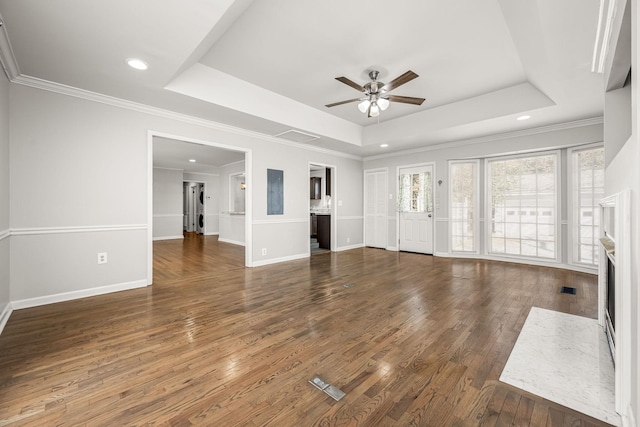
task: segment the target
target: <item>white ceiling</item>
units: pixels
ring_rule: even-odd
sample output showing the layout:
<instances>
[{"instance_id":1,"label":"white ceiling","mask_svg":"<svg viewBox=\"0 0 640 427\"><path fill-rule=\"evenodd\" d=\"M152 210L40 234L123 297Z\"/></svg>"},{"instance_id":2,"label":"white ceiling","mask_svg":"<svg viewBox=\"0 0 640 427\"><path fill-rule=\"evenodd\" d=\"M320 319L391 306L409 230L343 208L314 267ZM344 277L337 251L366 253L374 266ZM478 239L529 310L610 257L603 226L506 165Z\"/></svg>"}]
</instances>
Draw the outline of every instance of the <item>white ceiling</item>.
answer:
<instances>
[{"instance_id":1,"label":"white ceiling","mask_svg":"<svg viewBox=\"0 0 640 427\"><path fill-rule=\"evenodd\" d=\"M218 168L230 164L243 161L245 157L244 152L234 151L224 149L195 143L191 143L162 137L153 137L153 163L154 167L182 170L186 172L214 174L218 174ZM190 160L196 160L192 163Z\"/></svg>"},{"instance_id":2,"label":"white ceiling","mask_svg":"<svg viewBox=\"0 0 640 427\"><path fill-rule=\"evenodd\" d=\"M365 156L597 117L603 115L603 75L590 73L599 9L599 0L407 0L393 2L382 0L323 1L277 0L262 1L240 0L164 0L160 6L156 0L112 0L105 2L78 0L19 0L0 0L0 10L22 79L37 78L272 135L295 129L321 137L309 145ZM342 75L363 85L371 68L380 71L380 80L387 82L410 69L420 77L394 90L392 94L427 98L421 106L393 103L377 120L360 113L354 103L328 108L323 105L360 96L356 90L334 79ZM145 73L128 68L124 59L138 56L151 66ZM533 117L527 121L514 120L525 113Z\"/></svg>"}]
</instances>

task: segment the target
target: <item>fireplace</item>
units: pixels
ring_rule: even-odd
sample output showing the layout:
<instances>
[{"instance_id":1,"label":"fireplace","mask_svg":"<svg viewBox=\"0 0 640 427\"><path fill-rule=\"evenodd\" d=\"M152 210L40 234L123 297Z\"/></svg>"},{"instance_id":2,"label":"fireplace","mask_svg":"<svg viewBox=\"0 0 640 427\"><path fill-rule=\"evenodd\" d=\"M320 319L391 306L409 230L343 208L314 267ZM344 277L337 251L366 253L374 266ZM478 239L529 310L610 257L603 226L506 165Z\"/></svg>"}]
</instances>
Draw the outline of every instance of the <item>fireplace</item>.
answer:
<instances>
[{"instance_id":1,"label":"fireplace","mask_svg":"<svg viewBox=\"0 0 640 427\"><path fill-rule=\"evenodd\" d=\"M604 327L607 337L612 357L615 365L615 263L609 255L608 252L606 261L607 265L606 272L606 303L604 307L604 318L605 323Z\"/></svg>"},{"instance_id":2,"label":"fireplace","mask_svg":"<svg viewBox=\"0 0 640 427\"><path fill-rule=\"evenodd\" d=\"M615 368L615 383L616 411L624 416L629 413L629 407L631 400L631 384L632 360L631 356L632 328L631 314L633 309L631 299L631 196L629 190L624 190L600 200L600 243L598 279L599 294L598 302L598 321L606 335Z\"/></svg>"}]
</instances>

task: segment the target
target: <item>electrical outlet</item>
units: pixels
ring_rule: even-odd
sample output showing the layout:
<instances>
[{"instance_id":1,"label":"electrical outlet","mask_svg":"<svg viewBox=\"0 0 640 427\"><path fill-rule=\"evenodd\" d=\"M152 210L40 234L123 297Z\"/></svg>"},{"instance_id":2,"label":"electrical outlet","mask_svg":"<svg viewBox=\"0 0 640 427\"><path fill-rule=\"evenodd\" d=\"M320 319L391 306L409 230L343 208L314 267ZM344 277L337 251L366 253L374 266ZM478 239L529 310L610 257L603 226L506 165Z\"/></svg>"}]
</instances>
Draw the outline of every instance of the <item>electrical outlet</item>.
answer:
<instances>
[{"instance_id":1,"label":"electrical outlet","mask_svg":"<svg viewBox=\"0 0 640 427\"><path fill-rule=\"evenodd\" d=\"M267 248L262 248L262 256L266 256L267 254Z\"/></svg>"},{"instance_id":2,"label":"electrical outlet","mask_svg":"<svg viewBox=\"0 0 640 427\"><path fill-rule=\"evenodd\" d=\"M98 253L97 256L97 263L100 264L106 264L108 261L107 257L107 253L106 252L104 253Z\"/></svg>"},{"instance_id":3,"label":"electrical outlet","mask_svg":"<svg viewBox=\"0 0 640 427\"><path fill-rule=\"evenodd\" d=\"M342 200L339 200L338 202L338 206L340 206L341 208L342 204Z\"/></svg>"},{"instance_id":4,"label":"electrical outlet","mask_svg":"<svg viewBox=\"0 0 640 427\"><path fill-rule=\"evenodd\" d=\"M392 200L393 198L393 194L391 194L393 193L389 194L389 199Z\"/></svg>"},{"instance_id":5,"label":"electrical outlet","mask_svg":"<svg viewBox=\"0 0 640 427\"><path fill-rule=\"evenodd\" d=\"M347 237L347 243L350 243L350 237Z\"/></svg>"}]
</instances>

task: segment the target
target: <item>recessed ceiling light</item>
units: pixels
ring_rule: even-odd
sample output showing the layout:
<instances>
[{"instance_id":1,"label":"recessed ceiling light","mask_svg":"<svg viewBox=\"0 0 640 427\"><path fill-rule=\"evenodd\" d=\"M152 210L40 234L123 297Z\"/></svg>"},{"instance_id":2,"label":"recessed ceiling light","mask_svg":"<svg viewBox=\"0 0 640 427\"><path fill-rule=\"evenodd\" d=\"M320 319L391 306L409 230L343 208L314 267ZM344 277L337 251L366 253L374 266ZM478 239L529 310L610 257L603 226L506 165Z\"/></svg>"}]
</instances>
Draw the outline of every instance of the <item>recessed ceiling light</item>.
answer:
<instances>
[{"instance_id":1,"label":"recessed ceiling light","mask_svg":"<svg viewBox=\"0 0 640 427\"><path fill-rule=\"evenodd\" d=\"M390 145L386 144L381 144L380 147L382 148L386 148Z\"/></svg>"},{"instance_id":2,"label":"recessed ceiling light","mask_svg":"<svg viewBox=\"0 0 640 427\"><path fill-rule=\"evenodd\" d=\"M196 162L196 159L189 159L189 162L194 163Z\"/></svg>"},{"instance_id":3,"label":"recessed ceiling light","mask_svg":"<svg viewBox=\"0 0 640 427\"><path fill-rule=\"evenodd\" d=\"M138 70L147 70L149 65L145 62L139 59L135 58L130 58L125 62L131 67Z\"/></svg>"},{"instance_id":4,"label":"recessed ceiling light","mask_svg":"<svg viewBox=\"0 0 640 427\"><path fill-rule=\"evenodd\" d=\"M519 117L518 116L517 120L521 121L530 119L532 117L529 115L523 115Z\"/></svg>"}]
</instances>

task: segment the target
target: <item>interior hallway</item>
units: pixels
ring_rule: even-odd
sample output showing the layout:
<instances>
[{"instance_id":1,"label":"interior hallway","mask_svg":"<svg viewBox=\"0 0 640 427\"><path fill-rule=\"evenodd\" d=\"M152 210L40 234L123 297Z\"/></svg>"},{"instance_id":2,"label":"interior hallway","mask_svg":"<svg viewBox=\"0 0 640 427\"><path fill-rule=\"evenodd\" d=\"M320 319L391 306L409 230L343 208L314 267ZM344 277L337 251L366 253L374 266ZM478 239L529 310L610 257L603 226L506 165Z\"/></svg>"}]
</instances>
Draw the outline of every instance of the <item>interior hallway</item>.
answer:
<instances>
[{"instance_id":1,"label":"interior hallway","mask_svg":"<svg viewBox=\"0 0 640 427\"><path fill-rule=\"evenodd\" d=\"M510 425L606 425L501 383L498 379L531 306L596 318L597 276L557 269L498 262L443 258L365 248L310 257L306 259L250 269L243 267L244 247L217 242L216 236L187 235L186 239L154 242L154 286L33 308L14 311L0 339L0 425L45 425L64 424L109 425L150 423L259 426L342 425ZM306 382L317 374L347 393L338 403ZM559 294L561 286L576 287L577 295Z\"/></svg>"}]
</instances>

